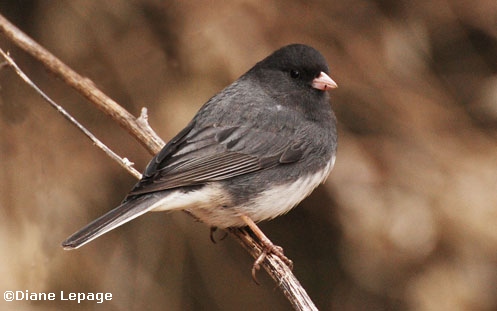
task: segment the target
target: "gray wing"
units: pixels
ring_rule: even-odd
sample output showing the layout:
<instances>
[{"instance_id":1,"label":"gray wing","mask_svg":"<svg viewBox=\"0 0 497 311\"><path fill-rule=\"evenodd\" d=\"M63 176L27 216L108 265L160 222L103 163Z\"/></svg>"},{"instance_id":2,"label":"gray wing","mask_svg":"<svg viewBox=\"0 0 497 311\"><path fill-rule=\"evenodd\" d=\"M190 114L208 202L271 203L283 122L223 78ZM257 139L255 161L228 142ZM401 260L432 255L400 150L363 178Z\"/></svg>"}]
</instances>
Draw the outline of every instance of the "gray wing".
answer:
<instances>
[{"instance_id":1,"label":"gray wing","mask_svg":"<svg viewBox=\"0 0 497 311\"><path fill-rule=\"evenodd\" d=\"M209 100L189 124L169 142L150 162L144 172L143 176L120 205L81 229L62 243L67 250L77 248L113 229L155 208L167 193L162 191L193 187L200 187L204 184L215 181L220 181L301 160L310 150L310 143L302 129L306 128L294 110L289 109L275 110L278 106L267 95L259 83L243 77ZM247 98L251 99L248 103Z\"/></svg>"},{"instance_id":2,"label":"gray wing","mask_svg":"<svg viewBox=\"0 0 497 311\"><path fill-rule=\"evenodd\" d=\"M151 160L144 173L142 178L128 195L122 204L84 227L64 241L62 245L66 249L72 249L77 248L93 240L111 230L153 209L155 203L161 199L161 195L154 192L182 187L200 185L207 182L222 180L287 163L295 162L301 159L307 145L302 141L291 140L280 132L265 131L248 127L228 126L207 126L200 129L195 129L193 121L174 138Z\"/></svg>"},{"instance_id":3,"label":"gray wing","mask_svg":"<svg viewBox=\"0 0 497 311\"><path fill-rule=\"evenodd\" d=\"M291 138L280 131L267 131L251 127L231 126L207 126L196 130L192 122L170 142L151 160L144 173L142 178L135 186L127 197L180 187L199 185L207 182L223 180L237 176L273 167L277 165L295 162L302 158L307 144L303 140L296 141L295 137Z\"/></svg>"}]
</instances>

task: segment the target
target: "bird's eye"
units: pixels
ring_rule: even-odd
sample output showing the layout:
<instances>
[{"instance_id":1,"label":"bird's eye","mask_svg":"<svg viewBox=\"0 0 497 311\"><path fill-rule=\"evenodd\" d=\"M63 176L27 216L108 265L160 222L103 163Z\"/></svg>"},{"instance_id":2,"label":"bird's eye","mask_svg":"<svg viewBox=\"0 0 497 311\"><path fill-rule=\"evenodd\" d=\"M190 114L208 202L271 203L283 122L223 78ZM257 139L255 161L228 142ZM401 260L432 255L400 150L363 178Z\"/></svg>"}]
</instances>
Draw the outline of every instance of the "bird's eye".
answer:
<instances>
[{"instance_id":1,"label":"bird's eye","mask_svg":"<svg viewBox=\"0 0 497 311\"><path fill-rule=\"evenodd\" d=\"M290 76L295 79L300 77L300 72L297 70L290 70Z\"/></svg>"}]
</instances>

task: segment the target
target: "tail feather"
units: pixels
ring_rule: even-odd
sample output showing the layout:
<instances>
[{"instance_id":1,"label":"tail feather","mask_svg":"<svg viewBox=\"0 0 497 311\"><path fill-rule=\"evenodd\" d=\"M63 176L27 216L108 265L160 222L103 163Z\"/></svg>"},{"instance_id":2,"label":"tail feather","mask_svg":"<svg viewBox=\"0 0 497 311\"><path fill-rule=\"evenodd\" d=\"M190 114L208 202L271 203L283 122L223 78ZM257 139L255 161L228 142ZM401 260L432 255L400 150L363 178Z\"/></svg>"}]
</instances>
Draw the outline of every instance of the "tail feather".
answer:
<instances>
[{"instance_id":1,"label":"tail feather","mask_svg":"<svg viewBox=\"0 0 497 311\"><path fill-rule=\"evenodd\" d=\"M66 239L62 244L63 248L67 250L76 249L106 233L122 225L155 208L160 198L154 195L145 195L125 202L87 225Z\"/></svg>"}]
</instances>

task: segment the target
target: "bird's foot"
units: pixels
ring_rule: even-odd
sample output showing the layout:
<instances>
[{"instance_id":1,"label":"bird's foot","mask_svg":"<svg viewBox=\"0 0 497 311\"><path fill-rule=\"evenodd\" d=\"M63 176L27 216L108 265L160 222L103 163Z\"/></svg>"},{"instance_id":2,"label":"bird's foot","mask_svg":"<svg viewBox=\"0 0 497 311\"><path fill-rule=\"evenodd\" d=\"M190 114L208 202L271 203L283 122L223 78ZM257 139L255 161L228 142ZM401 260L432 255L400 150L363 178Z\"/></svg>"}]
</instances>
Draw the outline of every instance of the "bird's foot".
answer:
<instances>
[{"instance_id":1,"label":"bird's foot","mask_svg":"<svg viewBox=\"0 0 497 311\"><path fill-rule=\"evenodd\" d=\"M255 282L259 285L259 283L256 277L256 272L259 270L262 263L268 255L272 254L278 257L282 261L291 269L293 269L293 262L284 255L283 248L279 246L273 244L254 222L248 216L242 215L241 218L245 222L255 235L260 241L262 245L262 249L260 254L253 264L252 271L252 276Z\"/></svg>"},{"instance_id":2,"label":"bird's foot","mask_svg":"<svg viewBox=\"0 0 497 311\"><path fill-rule=\"evenodd\" d=\"M256 284L260 284L259 283L256 276L256 272L259 270L262 263L266 258L269 254L273 254L283 261L292 271L293 267L293 262L289 258L284 255L283 248L277 245L275 245L270 241L268 240L263 242L263 248L259 256L254 262L252 269L252 277ZM269 241L269 244L266 242Z\"/></svg>"}]
</instances>

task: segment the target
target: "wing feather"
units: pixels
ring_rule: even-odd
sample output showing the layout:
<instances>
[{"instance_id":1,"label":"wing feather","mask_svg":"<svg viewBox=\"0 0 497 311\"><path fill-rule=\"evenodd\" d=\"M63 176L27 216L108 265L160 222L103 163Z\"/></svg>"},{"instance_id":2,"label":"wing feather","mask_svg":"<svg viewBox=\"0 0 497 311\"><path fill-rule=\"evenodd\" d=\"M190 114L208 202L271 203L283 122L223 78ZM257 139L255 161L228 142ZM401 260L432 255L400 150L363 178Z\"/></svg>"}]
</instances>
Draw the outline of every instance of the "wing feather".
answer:
<instances>
[{"instance_id":1,"label":"wing feather","mask_svg":"<svg viewBox=\"0 0 497 311\"><path fill-rule=\"evenodd\" d=\"M197 130L193 123L169 142L150 163L141 179L127 197L141 194L187 186L199 185L207 182L224 180L230 178L283 164L295 162L301 159L305 144L301 142L296 143L295 138L291 139L280 132L270 132L254 128L231 126L209 126Z\"/></svg>"}]
</instances>

